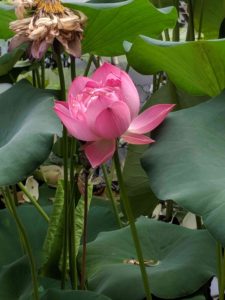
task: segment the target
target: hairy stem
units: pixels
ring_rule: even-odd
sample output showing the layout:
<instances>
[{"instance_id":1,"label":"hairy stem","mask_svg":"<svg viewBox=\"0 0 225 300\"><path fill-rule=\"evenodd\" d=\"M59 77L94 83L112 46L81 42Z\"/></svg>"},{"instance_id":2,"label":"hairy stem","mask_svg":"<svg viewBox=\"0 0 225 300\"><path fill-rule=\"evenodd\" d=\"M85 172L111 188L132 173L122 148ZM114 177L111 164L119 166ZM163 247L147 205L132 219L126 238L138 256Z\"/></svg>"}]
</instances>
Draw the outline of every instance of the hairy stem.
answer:
<instances>
[{"instance_id":1,"label":"hairy stem","mask_svg":"<svg viewBox=\"0 0 225 300\"><path fill-rule=\"evenodd\" d=\"M204 8L204 0L200 0L201 2L200 17L199 23L198 34L198 40L202 39L201 38L202 26L203 22Z\"/></svg>"},{"instance_id":2,"label":"hairy stem","mask_svg":"<svg viewBox=\"0 0 225 300\"><path fill-rule=\"evenodd\" d=\"M87 64L87 65L84 72L84 76L87 76L90 70L90 69L94 56L93 54L90 54Z\"/></svg>"},{"instance_id":3,"label":"hairy stem","mask_svg":"<svg viewBox=\"0 0 225 300\"><path fill-rule=\"evenodd\" d=\"M219 296L219 300L224 300L225 281L225 266L224 251L220 243L217 243L217 258L218 276L218 282Z\"/></svg>"},{"instance_id":4,"label":"hairy stem","mask_svg":"<svg viewBox=\"0 0 225 300\"><path fill-rule=\"evenodd\" d=\"M36 264L28 238L24 227L17 213L15 203L13 199L9 188L5 186L5 196L6 206L9 207L9 211L16 223L17 228L19 233L22 238L24 248L27 254L30 266L33 288L33 299L35 300L39 300L38 285L37 273L36 268Z\"/></svg>"},{"instance_id":5,"label":"hairy stem","mask_svg":"<svg viewBox=\"0 0 225 300\"><path fill-rule=\"evenodd\" d=\"M83 237L82 252L82 256L81 275L81 280L80 287L81 285L81 290L84 290L85 288L86 276L86 256L87 232L87 223L88 205L88 179L89 173L86 169L85 171L85 175L84 190L84 218Z\"/></svg>"},{"instance_id":6,"label":"hairy stem","mask_svg":"<svg viewBox=\"0 0 225 300\"><path fill-rule=\"evenodd\" d=\"M110 199L112 206L115 218L117 222L119 227L122 228L122 224L120 219L118 210L116 202L113 195L111 187L110 182L105 165L103 163L102 166L102 170L103 172L106 185L107 194L109 199Z\"/></svg>"},{"instance_id":7,"label":"hairy stem","mask_svg":"<svg viewBox=\"0 0 225 300\"><path fill-rule=\"evenodd\" d=\"M117 177L119 182L120 188L121 197L126 213L130 226L130 228L133 240L136 250L137 256L139 263L143 283L146 295L146 299L148 300L152 300L152 298L147 273L145 268L143 255L135 223L135 220L133 214L127 194L125 187L121 170L119 157L118 152L118 150L116 150L114 155L115 169L116 167Z\"/></svg>"},{"instance_id":8,"label":"hairy stem","mask_svg":"<svg viewBox=\"0 0 225 300\"><path fill-rule=\"evenodd\" d=\"M194 15L193 4L192 0L187 0L188 5L189 19L187 34L186 40L189 41L193 41L195 40L195 36L194 21Z\"/></svg>"},{"instance_id":9,"label":"hairy stem","mask_svg":"<svg viewBox=\"0 0 225 300\"><path fill-rule=\"evenodd\" d=\"M63 138L62 145L63 153L64 175L64 228L63 241L62 262L62 269L61 288L64 289L65 287L67 272L67 257L68 251L69 229L69 215L68 217L69 209L69 201L68 180L68 139L67 130L65 126L63 126ZM65 81L62 62L60 52L60 51L56 46L55 51L55 52L58 70L61 92L61 99L65 100L66 96L65 94L66 90L65 85Z\"/></svg>"},{"instance_id":10,"label":"hairy stem","mask_svg":"<svg viewBox=\"0 0 225 300\"><path fill-rule=\"evenodd\" d=\"M70 57L71 61L71 81L73 81L76 76L76 64L75 57L71 55Z\"/></svg>"},{"instance_id":11,"label":"hairy stem","mask_svg":"<svg viewBox=\"0 0 225 300\"><path fill-rule=\"evenodd\" d=\"M69 217L69 224L70 222L69 229L69 237L70 235L69 244L69 253L70 271L71 283L72 289L77 289L77 274L76 253L76 237L75 218L75 199L76 195L74 194L75 188L74 189L75 184L78 184L75 182L74 173L74 168L75 164L74 157L74 153L76 153L77 143L78 142L74 139L71 140L70 151L70 196Z\"/></svg>"},{"instance_id":12,"label":"hairy stem","mask_svg":"<svg viewBox=\"0 0 225 300\"><path fill-rule=\"evenodd\" d=\"M36 199L31 195L21 181L20 183L19 181L18 186L21 190L28 198L35 207L37 210L47 222L49 222L49 218L45 211L43 209L38 203Z\"/></svg>"}]
</instances>

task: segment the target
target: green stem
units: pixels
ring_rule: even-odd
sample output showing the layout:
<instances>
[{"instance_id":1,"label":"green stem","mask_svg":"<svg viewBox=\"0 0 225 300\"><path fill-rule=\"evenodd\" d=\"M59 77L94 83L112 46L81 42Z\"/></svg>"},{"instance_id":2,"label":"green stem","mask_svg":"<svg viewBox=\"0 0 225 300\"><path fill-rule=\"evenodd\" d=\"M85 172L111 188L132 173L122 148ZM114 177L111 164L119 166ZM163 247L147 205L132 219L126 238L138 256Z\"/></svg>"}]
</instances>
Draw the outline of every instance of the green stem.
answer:
<instances>
[{"instance_id":1,"label":"green stem","mask_svg":"<svg viewBox=\"0 0 225 300\"><path fill-rule=\"evenodd\" d=\"M44 89L45 89L45 65L44 56L41 61L41 88Z\"/></svg>"},{"instance_id":2,"label":"green stem","mask_svg":"<svg viewBox=\"0 0 225 300\"><path fill-rule=\"evenodd\" d=\"M86 256L87 246L86 248L87 240L87 223L88 205L88 179L89 173L86 169L85 171L85 175L84 190L84 219L83 236L82 255L81 275L81 280L80 287L81 285L81 290L84 290L85 288L86 276Z\"/></svg>"},{"instance_id":3,"label":"green stem","mask_svg":"<svg viewBox=\"0 0 225 300\"><path fill-rule=\"evenodd\" d=\"M130 67L129 63L127 63L125 71L127 72L125 73L129 73Z\"/></svg>"},{"instance_id":4,"label":"green stem","mask_svg":"<svg viewBox=\"0 0 225 300\"><path fill-rule=\"evenodd\" d=\"M177 21L175 26L173 30L173 41L179 41L180 39L180 33L179 22ZM174 0L174 5L176 8L179 15L179 0Z\"/></svg>"},{"instance_id":5,"label":"green stem","mask_svg":"<svg viewBox=\"0 0 225 300\"><path fill-rule=\"evenodd\" d=\"M31 202L35 207L38 211L43 217L47 222L49 222L49 218L48 216L42 208L38 203L36 199L31 195L21 181L20 183L19 181L18 185L22 192L28 197Z\"/></svg>"},{"instance_id":6,"label":"green stem","mask_svg":"<svg viewBox=\"0 0 225 300\"><path fill-rule=\"evenodd\" d=\"M158 78L156 88L157 91L160 87L161 82L163 78L163 72L160 72Z\"/></svg>"},{"instance_id":7,"label":"green stem","mask_svg":"<svg viewBox=\"0 0 225 300\"><path fill-rule=\"evenodd\" d=\"M149 282L147 274L144 263L144 260L140 243L135 223L135 220L133 214L127 194L125 187L121 170L119 157L117 148L114 155L115 169L116 167L117 177L119 182L120 188L121 197L128 219L133 240L136 250L137 256L139 263L143 283L146 295L146 299L148 300L152 300L151 291L150 292Z\"/></svg>"},{"instance_id":8,"label":"green stem","mask_svg":"<svg viewBox=\"0 0 225 300\"><path fill-rule=\"evenodd\" d=\"M69 201L68 180L68 139L67 130L65 126L63 126L63 146L62 144L63 149L63 153L64 173L64 230L63 239L62 260L62 269L61 288L63 289L65 288L67 273L67 257L68 253L69 235ZM60 52L60 51L56 46L55 51L55 52L58 70L61 92L61 99L66 99L66 95L65 81L62 62Z\"/></svg>"},{"instance_id":9,"label":"green stem","mask_svg":"<svg viewBox=\"0 0 225 300\"><path fill-rule=\"evenodd\" d=\"M113 195L109 179L106 168L104 164L102 164L102 170L103 172L106 185L107 193L109 199L110 199L112 206L115 218L117 222L119 227L121 228L123 227L120 219L118 210L116 202Z\"/></svg>"},{"instance_id":10,"label":"green stem","mask_svg":"<svg viewBox=\"0 0 225 300\"><path fill-rule=\"evenodd\" d=\"M89 71L93 60L94 55L92 54L90 54L87 64L87 65L84 72L84 76L88 76Z\"/></svg>"},{"instance_id":11,"label":"green stem","mask_svg":"<svg viewBox=\"0 0 225 300\"><path fill-rule=\"evenodd\" d=\"M166 221L168 222L172 220L173 214L173 200L167 200L166 203L167 204L166 207Z\"/></svg>"},{"instance_id":12,"label":"green stem","mask_svg":"<svg viewBox=\"0 0 225 300\"><path fill-rule=\"evenodd\" d=\"M225 268L224 263L225 265L224 258L223 249L220 243L217 243L217 258L218 276L217 275L218 279L219 296L219 300L224 300L225 280Z\"/></svg>"},{"instance_id":13,"label":"green stem","mask_svg":"<svg viewBox=\"0 0 225 300\"><path fill-rule=\"evenodd\" d=\"M193 41L195 40L195 36L194 21L194 16L193 5L192 0L188 0L187 3L188 3L189 19L187 34L186 40L189 41Z\"/></svg>"},{"instance_id":14,"label":"green stem","mask_svg":"<svg viewBox=\"0 0 225 300\"><path fill-rule=\"evenodd\" d=\"M18 216L16 209L15 203L11 195L10 191L8 187L6 187L5 190L6 197L5 200L7 202L7 206L11 208L10 209L9 211L12 215L15 221L19 232L22 237L24 245L28 258L30 266L32 279L33 287L33 299L35 300L39 300L38 285L36 266L32 251L26 232L24 227Z\"/></svg>"},{"instance_id":15,"label":"green stem","mask_svg":"<svg viewBox=\"0 0 225 300\"><path fill-rule=\"evenodd\" d=\"M37 82L38 89L39 88L41 88L41 81L39 72L39 68L37 66L35 70L35 71Z\"/></svg>"},{"instance_id":16,"label":"green stem","mask_svg":"<svg viewBox=\"0 0 225 300\"><path fill-rule=\"evenodd\" d=\"M196 215L196 217L195 215L196 219L197 229L202 229L202 221L201 217Z\"/></svg>"},{"instance_id":17,"label":"green stem","mask_svg":"<svg viewBox=\"0 0 225 300\"><path fill-rule=\"evenodd\" d=\"M65 97L66 99L66 94L65 81L63 67L61 58L60 51L56 51L59 49L55 49L55 54L58 70L59 79L60 83L61 99L62 100L66 100Z\"/></svg>"},{"instance_id":18,"label":"green stem","mask_svg":"<svg viewBox=\"0 0 225 300\"><path fill-rule=\"evenodd\" d=\"M71 55L70 57L71 61L71 80L73 81L76 76L76 68L75 57Z\"/></svg>"},{"instance_id":19,"label":"green stem","mask_svg":"<svg viewBox=\"0 0 225 300\"><path fill-rule=\"evenodd\" d=\"M76 290L77 288L77 272L76 253L76 240L75 231L76 233L75 224L75 201L72 201L71 205L70 206L70 237L71 237L69 241L69 255L70 269L70 273L71 283L72 289Z\"/></svg>"},{"instance_id":20,"label":"green stem","mask_svg":"<svg viewBox=\"0 0 225 300\"><path fill-rule=\"evenodd\" d=\"M198 40L202 39L201 38L202 26L203 22L204 8L204 0L199 0L201 1L200 16L199 24L198 33Z\"/></svg>"},{"instance_id":21,"label":"green stem","mask_svg":"<svg viewBox=\"0 0 225 300\"><path fill-rule=\"evenodd\" d=\"M164 30L165 39L166 41L170 41L170 39L169 30L167 29Z\"/></svg>"},{"instance_id":22,"label":"green stem","mask_svg":"<svg viewBox=\"0 0 225 300\"><path fill-rule=\"evenodd\" d=\"M154 74L153 77L153 95L157 89L157 74Z\"/></svg>"},{"instance_id":23,"label":"green stem","mask_svg":"<svg viewBox=\"0 0 225 300\"><path fill-rule=\"evenodd\" d=\"M74 139L71 140L70 151L70 156L71 154L70 163L70 201L69 216L70 222L69 220L70 226L69 225L70 229L69 235L70 233L69 246L69 251L70 271L71 283L72 289L77 289L77 274L76 253L76 237L75 232L76 234L75 221L75 206L74 187L75 183L74 172L74 163L75 165L74 157L74 153L76 153L77 143L78 142Z\"/></svg>"},{"instance_id":24,"label":"green stem","mask_svg":"<svg viewBox=\"0 0 225 300\"><path fill-rule=\"evenodd\" d=\"M74 172L75 170L75 166L76 160L75 162L74 156L77 152L77 140L73 139L71 140L70 149L70 180L69 184L70 194L69 215L69 253L70 275L72 289L76 290L77 288L77 271L76 250L76 232L75 211L75 203L77 195L76 194L77 188L75 180ZM76 76L76 62L75 57L71 55L70 57L71 61L71 81L73 81Z\"/></svg>"},{"instance_id":25,"label":"green stem","mask_svg":"<svg viewBox=\"0 0 225 300\"><path fill-rule=\"evenodd\" d=\"M66 280L67 274L67 258L68 250L69 230L69 207L68 186L68 140L67 131L65 127L63 127L63 152L64 172L64 229L63 244L62 265L62 275L61 288L64 289L65 287Z\"/></svg>"},{"instance_id":26,"label":"green stem","mask_svg":"<svg viewBox=\"0 0 225 300\"><path fill-rule=\"evenodd\" d=\"M93 63L97 69L98 68L100 67L101 58L102 57L98 56L93 55Z\"/></svg>"},{"instance_id":27,"label":"green stem","mask_svg":"<svg viewBox=\"0 0 225 300\"><path fill-rule=\"evenodd\" d=\"M110 187L111 187L113 179L115 168L114 162L112 161L110 170L110 174L109 181Z\"/></svg>"},{"instance_id":28,"label":"green stem","mask_svg":"<svg viewBox=\"0 0 225 300\"><path fill-rule=\"evenodd\" d=\"M32 83L35 88L36 86L36 79L35 70L32 70Z\"/></svg>"}]
</instances>

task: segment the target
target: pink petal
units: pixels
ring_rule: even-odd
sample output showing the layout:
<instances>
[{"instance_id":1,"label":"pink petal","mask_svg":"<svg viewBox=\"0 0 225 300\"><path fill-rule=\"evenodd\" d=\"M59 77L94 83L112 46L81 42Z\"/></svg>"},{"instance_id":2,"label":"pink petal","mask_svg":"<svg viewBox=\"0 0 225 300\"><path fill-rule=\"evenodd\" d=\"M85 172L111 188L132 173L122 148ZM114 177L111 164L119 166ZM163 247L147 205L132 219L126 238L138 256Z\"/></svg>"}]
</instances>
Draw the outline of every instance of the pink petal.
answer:
<instances>
[{"instance_id":1,"label":"pink petal","mask_svg":"<svg viewBox=\"0 0 225 300\"><path fill-rule=\"evenodd\" d=\"M155 142L154 140L145 135L140 134L136 134L127 132L121 136L125 141L131 144L149 144Z\"/></svg>"},{"instance_id":2,"label":"pink petal","mask_svg":"<svg viewBox=\"0 0 225 300\"><path fill-rule=\"evenodd\" d=\"M120 78L120 76L121 70L118 68L109 63L106 62L94 72L91 77L94 80L100 82L105 82L107 77L109 74L113 74L117 77Z\"/></svg>"},{"instance_id":3,"label":"pink petal","mask_svg":"<svg viewBox=\"0 0 225 300\"><path fill-rule=\"evenodd\" d=\"M115 102L110 106L109 106L98 115L95 122L95 127L91 129L99 136L100 136L104 139L114 139L118 137L126 131L129 126L131 120L130 116L130 112L128 106L123 102Z\"/></svg>"},{"instance_id":4,"label":"pink petal","mask_svg":"<svg viewBox=\"0 0 225 300\"><path fill-rule=\"evenodd\" d=\"M78 94L82 92L87 85L90 87L98 87L98 84L89 78L87 77L81 76L79 76L75 78L71 84L68 93L68 101L70 101L70 98L76 97Z\"/></svg>"},{"instance_id":5,"label":"pink petal","mask_svg":"<svg viewBox=\"0 0 225 300\"><path fill-rule=\"evenodd\" d=\"M166 117L168 113L172 110L175 105L173 104L159 104L151 107L146 110L134 119L131 123L128 130L130 132L140 134L146 133L156 128Z\"/></svg>"},{"instance_id":6,"label":"pink petal","mask_svg":"<svg viewBox=\"0 0 225 300\"><path fill-rule=\"evenodd\" d=\"M89 128L88 126L85 118L81 119L76 119L72 117L68 108L67 104L65 104L65 102L60 101L56 101L54 106L54 110L71 135L80 140L87 141L94 141L99 139Z\"/></svg>"},{"instance_id":7,"label":"pink petal","mask_svg":"<svg viewBox=\"0 0 225 300\"><path fill-rule=\"evenodd\" d=\"M132 119L136 117L138 114L140 107L140 100L139 95L135 86L133 82L127 73L123 71L121 71L121 91L123 95L123 97L125 101L129 107L130 108L131 116Z\"/></svg>"},{"instance_id":8,"label":"pink petal","mask_svg":"<svg viewBox=\"0 0 225 300\"><path fill-rule=\"evenodd\" d=\"M14 36L11 40L9 44L8 52L9 50L9 52L16 48L22 44L26 42L29 42L30 41L28 37L22 34L20 34L22 35L18 34Z\"/></svg>"},{"instance_id":9,"label":"pink petal","mask_svg":"<svg viewBox=\"0 0 225 300\"><path fill-rule=\"evenodd\" d=\"M71 39L72 40L67 39L63 34L61 30L59 37L58 35L56 38L63 46L66 52L71 55L75 57L80 57L81 55L81 44L79 34L78 35L75 31L74 33Z\"/></svg>"},{"instance_id":10,"label":"pink petal","mask_svg":"<svg viewBox=\"0 0 225 300\"><path fill-rule=\"evenodd\" d=\"M33 58L35 58L39 60L41 59L48 49L50 45L44 40L41 41L41 42L38 40L36 40L32 42L31 50L31 54Z\"/></svg>"},{"instance_id":11,"label":"pink petal","mask_svg":"<svg viewBox=\"0 0 225 300\"><path fill-rule=\"evenodd\" d=\"M87 157L89 161L93 168L94 168L100 165L110 159L113 155L115 151L115 140L100 140L92 143L88 143L84 146L84 150Z\"/></svg>"},{"instance_id":12,"label":"pink petal","mask_svg":"<svg viewBox=\"0 0 225 300\"><path fill-rule=\"evenodd\" d=\"M118 99L117 95L114 93L111 93L107 94L103 94L96 96L94 96L95 100L91 101L87 101L89 102L86 112L86 116L88 123L90 126L90 128L95 128L96 119L100 114L103 111L109 107L110 107L116 102L120 102Z\"/></svg>"},{"instance_id":13,"label":"pink petal","mask_svg":"<svg viewBox=\"0 0 225 300\"><path fill-rule=\"evenodd\" d=\"M64 101L61 101L55 100L55 104L62 106L61 110L62 108L66 114L69 109L69 107L68 102Z\"/></svg>"},{"instance_id":14,"label":"pink petal","mask_svg":"<svg viewBox=\"0 0 225 300\"><path fill-rule=\"evenodd\" d=\"M120 86L123 101L125 101L129 107L130 109L132 119L138 114L140 106L140 101L138 93L136 88L132 80L128 74L124 71L108 63L104 63L100 68L98 68L92 76L92 79L96 81L102 82L106 86L111 86L115 85ZM120 80L120 84L118 83Z\"/></svg>"}]
</instances>

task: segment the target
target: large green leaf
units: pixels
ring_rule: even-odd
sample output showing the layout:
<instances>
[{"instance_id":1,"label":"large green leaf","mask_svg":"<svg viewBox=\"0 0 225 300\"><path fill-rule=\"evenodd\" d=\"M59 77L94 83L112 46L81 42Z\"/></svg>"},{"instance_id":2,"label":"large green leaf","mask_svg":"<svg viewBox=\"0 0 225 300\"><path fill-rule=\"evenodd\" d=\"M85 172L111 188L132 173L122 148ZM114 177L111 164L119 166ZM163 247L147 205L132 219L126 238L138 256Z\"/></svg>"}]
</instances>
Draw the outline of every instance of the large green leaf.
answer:
<instances>
[{"instance_id":1,"label":"large green leaf","mask_svg":"<svg viewBox=\"0 0 225 300\"><path fill-rule=\"evenodd\" d=\"M15 20L16 18L14 11L11 6L5 6L1 5L0 8L0 16L1 14L0 23L0 39L9 39L13 34L11 30L9 28L9 24L10 22Z\"/></svg>"},{"instance_id":2,"label":"large green leaf","mask_svg":"<svg viewBox=\"0 0 225 300\"><path fill-rule=\"evenodd\" d=\"M133 45L126 43L124 45L127 52L127 57L130 65L139 72L145 74L152 74L161 71L167 72L170 80L179 88L191 94L198 95L204 95L215 96L221 93L225 86L225 40L200 41L192 42L165 42L149 38L144 36L140 36L136 40Z\"/></svg>"},{"instance_id":3,"label":"large green leaf","mask_svg":"<svg viewBox=\"0 0 225 300\"><path fill-rule=\"evenodd\" d=\"M89 0L85 2L92 3L114 3L123 2L127 2L130 0Z\"/></svg>"},{"instance_id":4,"label":"large green leaf","mask_svg":"<svg viewBox=\"0 0 225 300\"><path fill-rule=\"evenodd\" d=\"M21 58L25 51L27 47L26 44L23 45L15 49L11 52L4 55L0 57L0 76L6 75L13 67L17 61Z\"/></svg>"},{"instance_id":5,"label":"large green leaf","mask_svg":"<svg viewBox=\"0 0 225 300\"><path fill-rule=\"evenodd\" d=\"M135 145L129 145L123 173L124 178L130 203L133 211L134 216L137 217L141 215L151 216L154 209L158 202L157 198L155 196L151 190L148 178L141 166L140 162L140 158L143 153L147 148L147 146Z\"/></svg>"},{"instance_id":6,"label":"large green leaf","mask_svg":"<svg viewBox=\"0 0 225 300\"><path fill-rule=\"evenodd\" d=\"M93 292L87 291L73 291L54 289L49 289L44 296L41 297L41 300L75 300L73 299L80 300L109 300L111 299L103 295L98 294Z\"/></svg>"},{"instance_id":7,"label":"large green leaf","mask_svg":"<svg viewBox=\"0 0 225 300\"><path fill-rule=\"evenodd\" d=\"M145 102L142 109L144 110L153 105L158 104L163 104L161 103L167 104L169 103L176 104L174 110L177 110L194 106L206 101L210 99L210 97L206 96L196 96L188 94L181 90L176 88L174 84L172 82L168 81L165 85L161 86L150 98L149 100Z\"/></svg>"},{"instance_id":8,"label":"large green leaf","mask_svg":"<svg viewBox=\"0 0 225 300\"><path fill-rule=\"evenodd\" d=\"M158 297L163 298L175 298L185 296L191 294L198 289L211 278L216 271L215 247L215 242L209 233L205 230L193 230L170 224L152 220L143 217L136 223L144 255L146 261L152 260L155 262L154 266L147 266L146 270L149 277L152 293ZM127 299L132 300L144 299L144 291L139 268L137 265L128 263L129 260L136 259L136 253L133 244L130 232L130 228L127 227L122 229L100 234L95 241L88 244L87 255L87 266L88 284L89 288L97 292L105 294L115 300Z\"/></svg>"},{"instance_id":9,"label":"large green leaf","mask_svg":"<svg viewBox=\"0 0 225 300\"><path fill-rule=\"evenodd\" d=\"M14 221L6 209L0 211L0 241L1 245L0 256L0 299L11 300L15 300L20 299L21 294L26 294L28 288L31 293L31 279L29 265L27 259L24 255L24 252L20 243L19 235ZM40 265L41 257L41 250L47 228L47 223L32 205L25 205L17 209L18 213L26 230L32 249L34 255L39 266ZM35 227L33 225L35 219ZM13 283L13 289L12 286L12 281Z\"/></svg>"},{"instance_id":10,"label":"large green leaf","mask_svg":"<svg viewBox=\"0 0 225 300\"><path fill-rule=\"evenodd\" d=\"M223 0L212 1L210 0L203 0L204 2L203 12L202 23L202 31L204 34L204 38L209 39L218 38L219 36L219 31L221 23L223 20L225 16L225 1ZM198 31L200 22L201 22L201 2L203 1L195 0L194 3L194 22L195 30Z\"/></svg>"},{"instance_id":11,"label":"large green leaf","mask_svg":"<svg viewBox=\"0 0 225 300\"><path fill-rule=\"evenodd\" d=\"M148 0L129 0L120 2L110 1L107 3L75 3L71 1L66 1L66 5L76 9L79 9L87 15L88 19L87 25L85 31L85 37L83 41L83 52L86 53L90 52L100 55L110 56L119 55L124 53L122 42L125 40L132 42L138 34L142 34L149 35L153 37L158 37L161 32L166 28L174 26L177 18L177 14L176 10L170 7L159 10L154 7ZM9 24L14 18L14 12L11 10L5 10L1 9L1 19L0 24L4 30L0 34L0 38L8 38L12 35L8 29Z\"/></svg>"},{"instance_id":12,"label":"large green leaf","mask_svg":"<svg viewBox=\"0 0 225 300\"><path fill-rule=\"evenodd\" d=\"M89 0L85 2L92 3L114 3L123 2L127 2L130 0Z\"/></svg>"},{"instance_id":13,"label":"large green leaf","mask_svg":"<svg viewBox=\"0 0 225 300\"><path fill-rule=\"evenodd\" d=\"M1 248L0 263L0 267L9 264L15 260L19 259L20 257L24 255L20 243L19 237L14 220L13 220L6 209L0 211L0 238ZM40 217L35 209L29 206L25 206L19 209L20 216L23 220L27 217L24 223L24 225L28 232L29 238L32 239L32 245L35 255L40 256L40 250L43 240L43 233L47 228L47 223ZM36 223L40 230L38 233L38 240L36 234L36 227L32 226L30 222L32 218L36 220Z\"/></svg>"},{"instance_id":14,"label":"large green leaf","mask_svg":"<svg viewBox=\"0 0 225 300\"><path fill-rule=\"evenodd\" d=\"M5 92L0 95L0 155L1 159L0 170L0 186L15 184L33 171L48 157L52 147L54 134L61 134L61 126L60 122L53 111L53 96L48 92L33 88L27 81L21 81Z\"/></svg>"},{"instance_id":15,"label":"large green leaf","mask_svg":"<svg viewBox=\"0 0 225 300\"><path fill-rule=\"evenodd\" d=\"M223 0L212 1L210 0L194 0L192 1L193 5L194 19L194 23L195 31L198 32L199 30L199 26L200 22L202 22L201 26L201 31L204 35L204 38L208 39L217 38L219 37L219 33L220 25L223 20L225 16L225 1ZM174 5L174 0L165 0L161 1L155 0L151 0L152 3L157 7L164 7ZM202 1L203 3L203 14L202 11ZM202 21L201 20L202 17Z\"/></svg>"},{"instance_id":16,"label":"large green leaf","mask_svg":"<svg viewBox=\"0 0 225 300\"><path fill-rule=\"evenodd\" d=\"M83 41L83 53L91 52L99 55L110 56L120 55L124 53L122 42L125 40L132 42L137 35L143 33L141 34L149 35L153 37L158 37L161 32L166 28L174 26L177 18L177 11L173 8L165 8L161 10L156 9L148 0L128 0L123 2L113 3L93 4L89 3L80 5L74 5L71 1L70 6L80 10L88 16L88 20L85 32L85 37Z\"/></svg>"},{"instance_id":17,"label":"large green leaf","mask_svg":"<svg viewBox=\"0 0 225 300\"><path fill-rule=\"evenodd\" d=\"M113 230L118 229L118 225L116 221L115 217L113 213L111 202L107 200L97 197L93 196L88 214L88 223L87 238L88 242L93 241L100 232L110 231Z\"/></svg>"},{"instance_id":18,"label":"large green leaf","mask_svg":"<svg viewBox=\"0 0 225 300\"><path fill-rule=\"evenodd\" d=\"M0 266L0 299L9 300L17 300L19 299L28 300L32 299L32 282L30 269L28 260L24 253L24 252L20 243L20 238L14 221L6 209L0 211L0 241L1 245ZM48 224L32 205L24 205L18 208L18 214L25 228L38 268L40 267L41 263L42 247ZM59 286L60 283L50 279L44 278L39 278L39 291L42 292L51 287ZM49 213L51 206L44 208ZM35 227L33 225L35 219Z\"/></svg>"},{"instance_id":19,"label":"large green leaf","mask_svg":"<svg viewBox=\"0 0 225 300\"><path fill-rule=\"evenodd\" d=\"M21 295L26 296L30 295L31 297L31 278L29 266L28 262L25 256L21 256L20 258L0 268L0 295L1 299L10 300L15 300L20 299ZM21 249L17 248L15 249L19 250ZM13 289L12 286L12 281L13 283ZM14 244L13 247L15 247Z\"/></svg>"},{"instance_id":20,"label":"large green leaf","mask_svg":"<svg viewBox=\"0 0 225 300\"><path fill-rule=\"evenodd\" d=\"M24 255L20 242L19 235L14 221L5 208L4 210L0 210L0 238L1 248L0 263L0 267L7 265L18 259ZM47 227L47 223L34 207L30 205L25 205L19 208L18 211L20 217L25 227L35 255L39 261L41 254L41 249ZM32 226L34 218L36 226Z\"/></svg>"},{"instance_id":21,"label":"large green leaf","mask_svg":"<svg viewBox=\"0 0 225 300\"><path fill-rule=\"evenodd\" d=\"M29 264L20 244L19 235L14 221L5 208L4 210L0 210L0 241L1 245L0 266L0 299L9 300L17 300L19 299L28 300L32 299L32 284ZM18 209L18 212L29 238L35 258L39 266L41 261L42 247L47 229L47 223L32 205L24 205ZM67 299L83 299L110 300L106 296L95 294L97 293L82 291L64 291L54 288L60 286L60 282L49 278L39 277L39 291L43 300L52 299L56 300ZM52 207L45 207L48 212ZM35 226L32 225L35 219Z\"/></svg>"},{"instance_id":22,"label":"large green leaf","mask_svg":"<svg viewBox=\"0 0 225 300\"><path fill-rule=\"evenodd\" d=\"M218 238L225 247L225 224L224 220L225 210L225 192L224 187L225 165L225 121L224 117L225 109L225 94L224 91L221 95L207 102L188 109L182 110L172 113L156 132L154 136L156 143L144 154L142 162L145 169L150 179L150 183L153 190L159 199L165 200L172 199L183 207L192 212L203 217L204 224L217 240Z\"/></svg>"}]
</instances>

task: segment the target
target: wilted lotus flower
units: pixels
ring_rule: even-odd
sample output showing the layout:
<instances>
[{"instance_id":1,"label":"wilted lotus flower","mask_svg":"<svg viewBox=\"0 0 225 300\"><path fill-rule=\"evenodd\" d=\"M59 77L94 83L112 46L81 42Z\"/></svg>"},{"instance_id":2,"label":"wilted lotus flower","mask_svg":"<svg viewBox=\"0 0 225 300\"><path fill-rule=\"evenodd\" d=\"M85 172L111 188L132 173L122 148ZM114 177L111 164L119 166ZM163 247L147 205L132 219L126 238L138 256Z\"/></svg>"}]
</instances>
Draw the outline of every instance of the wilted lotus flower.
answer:
<instances>
[{"instance_id":1,"label":"wilted lotus flower","mask_svg":"<svg viewBox=\"0 0 225 300\"><path fill-rule=\"evenodd\" d=\"M27 9L31 9L36 4L32 1L34 0L14 0L14 2L13 2L15 6L15 13L18 19L20 19L24 18L25 14Z\"/></svg>"},{"instance_id":2,"label":"wilted lotus flower","mask_svg":"<svg viewBox=\"0 0 225 300\"><path fill-rule=\"evenodd\" d=\"M25 18L11 22L10 27L16 34L12 39L9 46L9 51L17 47L24 42L31 42L31 55L37 59L41 59L44 54L55 39L62 44L66 52L76 57L81 56L81 44L80 42L82 38L83 26L86 21L86 17L81 11L74 11L62 5L59 0L39 0L33 3L27 1L33 1L31 0L16 0L20 3L17 7L16 11L20 18L24 11L24 7L34 7L35 11L32 17Z\"/></svg>"},{"instance_id":3,"label":"wilted lotus flower","mask_svg":"<svg viewBox=\"0 0 225 300\"><path fill-rule=\"evenodd\" d=\"M139 115L140 101L138 93L131 79L127 73L106 62L102 67L98 68L90 78L80 76L75 79L70 86L68 98L68 102L56 101L54 109L56 113L68 130L70 134L80 140L88 142L84 146L85 153L92 166L96 167L103 163L112 157L115 151L116 143L116 139L121 137L130 144L149 144L155 141L144 134L149 132L154 129L164 120L167 115L173 108L174 104L161 104L155 105L147 109Z\"/></svg>"}]
</instances>

